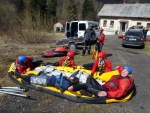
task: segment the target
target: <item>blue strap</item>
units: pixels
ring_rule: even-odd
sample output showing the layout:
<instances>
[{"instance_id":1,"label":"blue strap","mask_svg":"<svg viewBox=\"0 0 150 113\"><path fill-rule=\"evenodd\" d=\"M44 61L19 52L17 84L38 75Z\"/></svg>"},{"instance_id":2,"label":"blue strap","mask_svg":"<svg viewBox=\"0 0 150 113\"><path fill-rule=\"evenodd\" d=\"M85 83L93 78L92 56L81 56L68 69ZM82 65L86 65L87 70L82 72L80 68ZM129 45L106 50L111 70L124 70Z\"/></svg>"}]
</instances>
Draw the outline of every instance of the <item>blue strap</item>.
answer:
<instances>
[{"instance_id":1,"label":"blue strap","mask_svg":"<svg viewBox=\"0 0 150 113\"><path fill-rule=\"evenodd\" d=\"M63 78L62 74L60 75L59 86L62 86L62 82Z\"/></svg>"}]
</instances>

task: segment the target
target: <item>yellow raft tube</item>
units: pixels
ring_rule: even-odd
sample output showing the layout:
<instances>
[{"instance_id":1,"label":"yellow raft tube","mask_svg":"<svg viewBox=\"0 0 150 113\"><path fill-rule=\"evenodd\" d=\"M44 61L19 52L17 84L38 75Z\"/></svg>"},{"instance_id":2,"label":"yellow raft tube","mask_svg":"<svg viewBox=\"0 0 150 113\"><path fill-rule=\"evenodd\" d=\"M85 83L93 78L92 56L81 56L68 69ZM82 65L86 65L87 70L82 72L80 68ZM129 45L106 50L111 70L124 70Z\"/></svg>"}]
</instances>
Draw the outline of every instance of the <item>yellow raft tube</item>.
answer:
<instances>
[{"instance_id":1,"label":"yellow raft tube","mask_svg":"<svg viewBox=\"0 0 150 113\"><path fill-rule=\"evenodd\" d=\"M56 96L76 102L81 103L99 104L103 104L119 102L125 102L131 99L134 92L134 90L129 93L126 97L119 99L110 99L106 97L95 97L94 95L90 97L91 96L87 96L81 95L80 91L67 91L67 90L62 93L61 93L60 89L50 86L44 86L29 84L24 81L20 78L17 78L15 74L15 70L13 69L14 63L12 63L8 71L8 75L13 82L22 86L39 91L40 91L51 94L55 96ZM94 74L94 78L99 79L103 81L108 81L112 76L117 75L119 74L118 70L117 70L109 72L105 73L104 73L100 76L99 77L99 72L97 72ZM66 72L70 72L72 73L80 69L79 68L78 66L77 69L74 69L70 67L55 66L57 67L54 67L58 70ZM30 71L25 74L21 74L24 76L28 76L30 74L38 75L39 72L32 70L34 71ZM81 69L80 70L80 71L85 72L89 74L91 73L91 70Z\"/></svg>"}]
</instances>

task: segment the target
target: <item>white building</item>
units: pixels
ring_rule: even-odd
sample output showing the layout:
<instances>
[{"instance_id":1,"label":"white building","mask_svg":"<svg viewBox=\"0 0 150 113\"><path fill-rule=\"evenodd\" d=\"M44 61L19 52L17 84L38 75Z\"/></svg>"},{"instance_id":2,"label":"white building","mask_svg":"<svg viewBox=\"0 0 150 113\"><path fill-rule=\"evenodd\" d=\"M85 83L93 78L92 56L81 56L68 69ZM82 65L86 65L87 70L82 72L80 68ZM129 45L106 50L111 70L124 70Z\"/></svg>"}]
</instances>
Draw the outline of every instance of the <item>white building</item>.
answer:
<instances>
[{"instance_id":1,"label":"white building","mask_svg":"<svg viewBox=\"0 0 150 113\"><path fill-rule=\"evenodd\" d=\"M57 32L63 32L64 31L66 22L63 20L58 20L54 25L54 31Z\"/></svg>"},{"instance_id":2,"label":"white building","mask_svg":"<svg viewBox=\"0 0 150 113\"><path fill-rule=\"evenodd\" d=\"M105 4L102 8L98 14L99 19L100 17L99 26L102 27L104 30L105 34L114 34L119 33L119 34L123 33L127 31L129 27L133 26L142 25L143 27L147 27L149 29L148 34L149 36L150 34L150 4L141 4L138 3L134 4Z\"/></svg>"}]
</instances>

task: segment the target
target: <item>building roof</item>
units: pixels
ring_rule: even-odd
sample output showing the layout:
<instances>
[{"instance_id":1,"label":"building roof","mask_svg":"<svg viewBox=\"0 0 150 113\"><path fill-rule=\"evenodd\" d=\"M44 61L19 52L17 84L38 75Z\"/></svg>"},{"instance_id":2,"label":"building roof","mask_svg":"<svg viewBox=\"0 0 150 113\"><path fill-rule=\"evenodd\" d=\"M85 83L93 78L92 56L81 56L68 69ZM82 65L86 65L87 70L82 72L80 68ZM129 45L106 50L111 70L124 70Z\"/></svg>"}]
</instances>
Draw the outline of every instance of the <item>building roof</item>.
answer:
<instances>
[{"instance_id":1,"label":"building roof","mask_svg":"<svg viewBox=\"0 0 150 113\"><path fill-rule=\"evenodd\" d=\"M66 23L66 21L65 20L57 20L57 22L61 23L64 27Z\"/></svg>"},{"instance_id":2,"label":"building roof","mask_svg":"<svg viewBox=\"0 0 150 113\"><path fill-rule=\"evenodd\" d=\"M150 4L142 4L136 3L138 4L105 4L102 8L98 14L98 16L114 17L129 17L144 18L150 18Z\"/></svg>"}]
</instances>

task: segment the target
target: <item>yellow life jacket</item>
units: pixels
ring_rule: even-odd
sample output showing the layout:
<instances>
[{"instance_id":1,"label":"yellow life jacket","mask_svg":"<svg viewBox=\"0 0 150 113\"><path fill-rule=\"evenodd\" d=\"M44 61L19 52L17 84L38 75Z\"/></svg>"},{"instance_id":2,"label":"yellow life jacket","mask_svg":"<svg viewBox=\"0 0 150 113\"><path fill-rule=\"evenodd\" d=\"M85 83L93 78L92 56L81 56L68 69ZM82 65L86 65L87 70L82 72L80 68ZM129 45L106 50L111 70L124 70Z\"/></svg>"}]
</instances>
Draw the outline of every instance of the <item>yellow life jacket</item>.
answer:
<instances>
[{"instance_id":1,"label":"yellow life jacket","mask_svg":"<svg viewBox=\"0 0 150 113\"><path fill-rule=\"evenodd\" d=\"M98 66L98 71L101 73L103 73L106 67L105 64L105 59L101 61L99 61Z\"/></svg>"},{"instance_id":2,"label":"yellow life jacket","mask_svg":"<svg viewBox=\"0 0 150 113\"><path fill-rule=\"evenodd\" d=\"M68 59L66 59L62 62L62 66L68 66L66 67L70 66L70 61L69 63Z\"/></svg>"}]
</instances>

